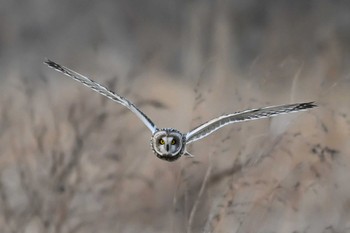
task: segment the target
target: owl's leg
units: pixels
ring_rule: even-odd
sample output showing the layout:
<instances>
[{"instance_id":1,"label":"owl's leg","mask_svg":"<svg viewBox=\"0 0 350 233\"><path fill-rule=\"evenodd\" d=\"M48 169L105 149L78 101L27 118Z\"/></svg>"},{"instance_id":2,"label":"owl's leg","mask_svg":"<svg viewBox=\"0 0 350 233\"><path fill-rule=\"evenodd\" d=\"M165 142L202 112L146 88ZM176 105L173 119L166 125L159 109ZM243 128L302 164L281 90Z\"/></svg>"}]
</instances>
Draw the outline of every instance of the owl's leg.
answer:
<instances>
[{"instance_id":1,"label":"owl's leg","mask_svg":"<svg viewBox=\"0 0 350 233\"><path fill-rule=\"evenodd\" d=\"M184 156L186 156L192 158L195 156L193 155L186 150L185 149Z\"/></svg>"}]
</instances>

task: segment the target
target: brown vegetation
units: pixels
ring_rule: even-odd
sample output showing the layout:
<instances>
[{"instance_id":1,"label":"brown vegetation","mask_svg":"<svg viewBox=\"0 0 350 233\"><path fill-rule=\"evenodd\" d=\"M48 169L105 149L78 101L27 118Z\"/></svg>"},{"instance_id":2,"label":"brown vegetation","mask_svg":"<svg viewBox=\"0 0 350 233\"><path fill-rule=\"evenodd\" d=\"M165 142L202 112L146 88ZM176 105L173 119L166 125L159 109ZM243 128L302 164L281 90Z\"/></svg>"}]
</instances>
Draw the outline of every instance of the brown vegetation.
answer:
<instances>
[{"instance_id":1,"label":"brown vegetation","mask_svg":"<svg viewBox=\"0 0 350 233\"><path fill-rule=\"evenodd\" d=\"M53 233L126 232L350 232L350 188L348 179L350 175L349 62L349 22L348 17L350 8L346 2L321 1L313 3L299 0L275 3L262 1L221 1L211 3L198 1L178 1L177 3L110 1L81 6L68 1L44 3L29 1L19 8L13 3L4 3L3 8L14 11L3 12L0 34L2 49L0 56L1 79L0 94L0 232L48 232ZM185 132L198 124L221 114L262 106L305 101L317 101L320 107L311 111L229 126L192 145L190 150L196 157L192 159L182 158L174 163L163 162L154 156L149 145L150 133L129 111L41 64L46 56L96 80L132 100L161 127L173 127Z\"/></svg>"}]
</instances>

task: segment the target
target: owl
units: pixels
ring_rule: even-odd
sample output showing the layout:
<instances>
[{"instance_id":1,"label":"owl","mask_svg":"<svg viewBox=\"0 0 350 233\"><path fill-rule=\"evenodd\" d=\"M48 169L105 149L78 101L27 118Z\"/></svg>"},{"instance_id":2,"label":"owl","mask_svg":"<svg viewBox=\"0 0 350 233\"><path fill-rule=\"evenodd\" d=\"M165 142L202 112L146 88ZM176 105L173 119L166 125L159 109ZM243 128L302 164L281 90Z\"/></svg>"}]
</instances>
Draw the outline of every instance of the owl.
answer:
<instances>
[{"instance_id":1,"label":"owl","mask_svg":"<svg viewBox=\"0 0 350 233\"><path fill-rule=\"evenodd\" d=\"M176 160L183 156L193 157L186 149L187 145L203 138L223 127L230 124L245 121L275 116L281 114L303 111L318 106L313 102L309 102L266 107L262 108L248 110L220 116L198 126L186 133L184 133L172 128L158 128L147 115L140 110L130 101L126 98L121 96L92 80L70 69L60 65L50 60L46 60L44 63L50 67L85 85L95 91L120 104L125 106L137 116L151 132L152 136L150 142L151 147L155 155L160 159L171 162Z\"/></svg>"}]
</instances>

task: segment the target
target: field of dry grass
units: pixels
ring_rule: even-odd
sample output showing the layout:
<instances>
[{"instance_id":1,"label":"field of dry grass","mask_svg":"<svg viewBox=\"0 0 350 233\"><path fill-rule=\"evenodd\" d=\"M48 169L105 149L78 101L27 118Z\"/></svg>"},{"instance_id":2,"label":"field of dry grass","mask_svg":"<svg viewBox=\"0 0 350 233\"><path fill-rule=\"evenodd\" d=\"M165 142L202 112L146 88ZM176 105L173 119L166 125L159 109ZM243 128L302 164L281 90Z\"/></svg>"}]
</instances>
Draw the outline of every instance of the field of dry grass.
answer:
<instances>
[{"instance_id":1,"label":"field of dry grass","mask_svg":"<svg viewBox=\"0 0 350 233\"><path fill-rule=\"evenodd\" d=\"M35 1L31 0L18 7L15 2L5 1L2 6L0 28L0 174L0 232L55 233L211 232L264 233L270 232L317 233L350 232L350 106L349 57L350 43L350 4L339 1L306 2L301 0L272 2L255 0L213 1L106 1L86 4L82 1ZM228 126L189 147L195 158L183 158L173 163L164 162L154 156L149 145L150 133L138 119L123 107L114 103L42 64L45 56L94 79L130 99L161 127L173 127L185 132L201 123L219 115L255 107L316 100L320 107L305 112Z\"/></svg>"}]
</instances>

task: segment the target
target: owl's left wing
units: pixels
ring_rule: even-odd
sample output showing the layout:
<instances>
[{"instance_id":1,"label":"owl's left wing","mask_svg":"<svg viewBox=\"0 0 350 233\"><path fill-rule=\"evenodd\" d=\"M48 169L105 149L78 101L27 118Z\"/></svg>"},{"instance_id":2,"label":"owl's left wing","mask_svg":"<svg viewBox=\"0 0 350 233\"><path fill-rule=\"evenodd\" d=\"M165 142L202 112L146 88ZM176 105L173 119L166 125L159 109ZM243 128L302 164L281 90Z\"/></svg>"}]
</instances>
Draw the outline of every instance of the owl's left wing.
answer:
<instances>
[{"instance_id":1,"label":"owl's left wing","mask_svg":"<svg viewBox=\"0 0 350 233\"><path fill-rule=\"evenodd\" d=\"M152 133L153 134L156 130L157 128L155 124L141 111L130 101L124 97L120 96L117 94L109 90L105 87L86 77L70 69L60 65L50 60L46 60L44 63L60 72L81 83L88 87L97 92L118 103L123 105L133 112L149 129Z\"/></svg>"},{"instance_id":2,"label":"owl's left wing","mask_svg":"<svg viewBox=\"0 0 350 233\"><path fill-rule=\"evenodd\" d=\"M271 117L276 115L289 113L301 111L318 106L313 102L306 102L308 103L287 104L289 105L274 106L256 109L253 109L226 115L221 116L205 123L195 128L186 134L186 143L190 143L200 139L207 136L217 130L229 124L238 122L258 119L263 118Z\"/></svg>"}]
</instances>

